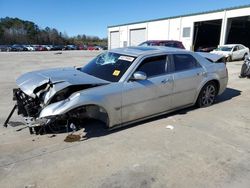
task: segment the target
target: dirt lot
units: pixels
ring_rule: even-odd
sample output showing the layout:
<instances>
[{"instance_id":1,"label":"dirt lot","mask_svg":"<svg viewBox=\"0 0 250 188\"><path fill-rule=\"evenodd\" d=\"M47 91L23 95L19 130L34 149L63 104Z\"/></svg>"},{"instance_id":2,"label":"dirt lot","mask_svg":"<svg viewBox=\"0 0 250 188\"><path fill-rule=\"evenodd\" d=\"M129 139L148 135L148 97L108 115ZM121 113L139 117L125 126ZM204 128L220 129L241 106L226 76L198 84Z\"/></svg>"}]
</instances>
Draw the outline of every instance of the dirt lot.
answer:
<instances>
[{"instance_id":1,"label":"dirt lot","mask_svg":"<svg viewBox=\"0 0 250 188\"><path fill-rule=\"evenodd\" d=\"M163 187L178 188L182 187L199 188L213 188L217 187L230 188L250 188L250 115L249 111L250 103L250 79L238 79L238 76L242 62L228 63L229 75L229 82L228 87L224 94L218 98L217 103L210 107L200 109L190 108L146 121L112 132L101 130L96 122L87 122L85 128L77 132L85 137L79 141L71 143L64 142L67 133L53 135L49 134L40 136L30 135L28 129L24 129L24 125L20 125L20 118L14 115L8 128L0 127L0 187L42 187L102 187L106 188L119 187ZM0 53L0 124L3 124L14 103L12 101L12 89L15 85L15 80L19 75L28 71L52 67L69 66L81 66L99 52L72 51L59 54L54 52L24 53ZM174 130L167 129L166 125L174 125Z\"/></svg>"}]
</instances>

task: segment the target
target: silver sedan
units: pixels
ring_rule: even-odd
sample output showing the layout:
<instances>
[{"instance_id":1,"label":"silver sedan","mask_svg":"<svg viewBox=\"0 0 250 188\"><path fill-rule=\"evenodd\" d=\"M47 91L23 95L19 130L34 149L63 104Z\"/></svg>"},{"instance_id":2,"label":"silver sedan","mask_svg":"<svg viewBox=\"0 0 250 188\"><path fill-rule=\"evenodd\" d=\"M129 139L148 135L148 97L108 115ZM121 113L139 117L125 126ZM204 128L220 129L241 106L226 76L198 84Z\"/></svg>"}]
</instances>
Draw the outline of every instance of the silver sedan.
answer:
<instances>
[{"instance_id":1,"label":"silver sedan","mask_svg":"<svg viewBox=\"0 0 250 188\"><path fill-rule=\"evenodd\" d=\"M83 120L86 118L93 118L103 121L110 129L176 110L197 104L198 107L205 107L213 104L216 96L221 94L225 90L228 80L227 66L223 63L213 63L209 58L205 58L198 54L193 52L173 48L163 47L129 47L110 50L101 54L88 63L86 66L77 68L65 68L44 70L27 73L17 79L18 89L14 89L14 97L19 114L23 116L25 120L30 127L40 124L46 126L50 121L62 120L69 122L76 120Z\"/></svg>"}]
</instances>

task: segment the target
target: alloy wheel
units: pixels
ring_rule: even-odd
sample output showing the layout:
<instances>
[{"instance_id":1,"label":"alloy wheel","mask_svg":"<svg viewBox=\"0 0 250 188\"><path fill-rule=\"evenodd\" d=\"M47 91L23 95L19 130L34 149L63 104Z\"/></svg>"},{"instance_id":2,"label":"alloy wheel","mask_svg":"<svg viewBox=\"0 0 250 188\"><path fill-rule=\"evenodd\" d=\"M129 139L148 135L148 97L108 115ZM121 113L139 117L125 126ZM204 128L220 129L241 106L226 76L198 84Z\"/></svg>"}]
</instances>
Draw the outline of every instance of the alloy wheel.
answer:
<instances>
[{"instance_id":1,"label":"alloy wheel","mask_svg":"<svg viewBox=\"0 0 250 188\"><path fill-rule=\"evenodd\" d=\"M216 89L214 85L212 84L208 84L210 85L207 85L204 89L202 93L201 100L202 106L208 106L213 104L216 94Z\"/></svg>"}]
</instances>

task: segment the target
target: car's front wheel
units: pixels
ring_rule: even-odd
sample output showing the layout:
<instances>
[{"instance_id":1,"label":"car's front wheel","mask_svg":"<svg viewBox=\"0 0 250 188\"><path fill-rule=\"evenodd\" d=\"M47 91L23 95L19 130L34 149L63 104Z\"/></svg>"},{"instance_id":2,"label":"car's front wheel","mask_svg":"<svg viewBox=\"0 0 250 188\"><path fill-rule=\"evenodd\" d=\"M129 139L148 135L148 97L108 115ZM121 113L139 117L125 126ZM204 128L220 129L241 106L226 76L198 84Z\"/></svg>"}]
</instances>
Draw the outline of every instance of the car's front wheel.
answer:
<instances>
[{"instance_id":1,"label":"car's front wheel","mask_svg":"<svg viewBox=\"0 0 250 188\"><path fill-rule=\"evenodd\" d=\"M243 60L245 60L247 56L247 53L245 53L242 59Z\"/></svg>"},{"instance_id":2,"label":"car's front wheel","mask_svg":"<svg viewBox=\"0 0 250 188\"><path fill-rule=\"evenodd\" d=\"M197 106L200 107L206 107L212 105L214 103L216 95L217 95L217 87L215 83L214 82L210 82L206 84L201 90L197 100Z\"/></svg>"},{"instance_id":3,"label":"car's front wheel","mask_svg":"<svg viewBox=\"0 0 250 188\"><path fill-rule=\"evenodd\" d=\"M232 57L230 56L229 55L226 59L227 62L231 62L232 61Z\"/></svg>"}]
</instances>

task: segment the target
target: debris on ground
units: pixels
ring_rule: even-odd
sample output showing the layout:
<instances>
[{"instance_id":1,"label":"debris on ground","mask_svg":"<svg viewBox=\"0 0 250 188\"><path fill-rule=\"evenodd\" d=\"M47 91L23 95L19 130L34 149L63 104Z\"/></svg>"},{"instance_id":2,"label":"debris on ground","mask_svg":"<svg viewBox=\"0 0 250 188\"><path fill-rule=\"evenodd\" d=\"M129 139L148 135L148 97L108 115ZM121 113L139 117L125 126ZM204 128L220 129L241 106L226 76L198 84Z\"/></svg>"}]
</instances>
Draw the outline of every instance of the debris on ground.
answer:
<instances>
[{"instance_id":1,"label":"debris on ground","mask_svg":"<svg viewBox=\"0 0 250 188\"><path fill-rule=\"evenodd\" d=\"M61 52L57 52L53 54L58 55L62 54L62 52Z\"/></svg>"},{"instance_id":2,"label":"debris on ground","mask_svg":"<svg viewBox=\"0 0 250 188\"><path fill-rule=\"evenodd\" d=\"M36 184L29 184L31 185L26 185L25 188L36 188L37 187Z\"/></svg>"},{"instance_id":3,"label":"debris on ground","mask_svg":"<svg viewBox=\"0 0 250 188\"><path fill-rule=\"evenodd\" d=\"M66 142L73 142L80 141L81 137L79 134L70 134L63 140Z\"/></svg>"},{"instance_id":4,"label":"debris on ground","mask_svg":"<svg viewBox=\"0 0 250 188\"><path fill-rule=\"evenodd\" d=\"M166 128L172 130L174 129L174 126L170 125L167 125Z\"/></svg>"},{"instance_id":5,"label":"debris on ground","mask_svg":"<svg viewBox=\"0 0 250 188\"><path fill-rule=\"evenodd\" d=\"M54 134L48 137L51 138L56 137L56 135Z\"/></svg>"}]
</instances>

